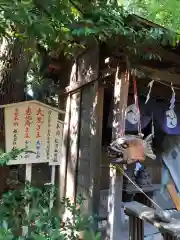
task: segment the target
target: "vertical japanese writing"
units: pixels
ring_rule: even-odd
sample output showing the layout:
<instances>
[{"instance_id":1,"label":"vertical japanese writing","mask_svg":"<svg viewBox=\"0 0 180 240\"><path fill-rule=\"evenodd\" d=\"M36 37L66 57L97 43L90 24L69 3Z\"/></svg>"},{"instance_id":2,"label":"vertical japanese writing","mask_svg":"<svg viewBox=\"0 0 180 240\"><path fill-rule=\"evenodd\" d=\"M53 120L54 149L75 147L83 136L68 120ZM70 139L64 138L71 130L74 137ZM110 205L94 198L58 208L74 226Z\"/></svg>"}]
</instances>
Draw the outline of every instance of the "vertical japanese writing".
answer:
<instances>
[{"instance_id":1,"label":"vertical japanese writing","mask_svg":"<svg viewBox=\"0 0 180 240\"><path fill-rule=\"evenodd\" d=\"M40 158L41 144L40 137L41 139L41 125L43 124L44 120L44 110L40 108L38 108L36 114L36 158Z\"/></svg>"},{"instance_id":2,"label":"vertical japanese writing","mask_svg":"<svg viewBox=\"0 0 180 240\"><path fill-rule=\"evenodd\" d=\"M30 139L29 130L31 126L32 122L32 111L30 107L28 105L28 107L25 111L25 136L24 134L25 140L25 149L28 150L30 142ZM29 155L26 151L25 156L26 159L29 158Z\"/></svg>"},{"instance_id":3,"label":"vertical japanese writing","mask_svg":"<svg viewBox=\"0 0 180 240\"><path fill-rule=\"evenodd\" d=\"M13 134L13 149L17 148L18 133L19 119L19 110L17 107L14 112L13 125L14 125Z\"/></svg>"},{"instance_id":4,"label":"vertical japanese writing","mask_svg":"<svg viewBox=\"0 0 180 240\"><path fill-rule=\"evenodd\" d=\"M50 142L51 128L51 118L52 112L50 109L48 112L48 126L47 141L47 147L46 152L47 158L49 161L50 155Z\"/></svg>"},{"instance_id":5,"label":"vertical japanese writing","mask_svg":"<svg viewBox=\"0 0 180 240\"><path fill-rule=\"evenodd\" d=\"M60 143L61 137L61 127L60 122L57 122L56 134L55 139L55 144L54 155L53 162L56 163L58 162L58 152L60 151L59 147L60 149L60 145L61 141Z\"/></svg>"}]
</instances>

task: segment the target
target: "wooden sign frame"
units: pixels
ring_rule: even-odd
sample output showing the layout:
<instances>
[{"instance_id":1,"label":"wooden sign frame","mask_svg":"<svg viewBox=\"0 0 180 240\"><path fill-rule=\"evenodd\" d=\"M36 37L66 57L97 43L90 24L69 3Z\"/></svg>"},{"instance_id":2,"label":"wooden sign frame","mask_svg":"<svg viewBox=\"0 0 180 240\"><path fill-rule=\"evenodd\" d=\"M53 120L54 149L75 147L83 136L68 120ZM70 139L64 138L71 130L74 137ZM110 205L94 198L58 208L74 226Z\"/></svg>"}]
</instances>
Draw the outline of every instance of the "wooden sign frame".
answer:
<instances>
[{"instance_id":1,"label":"wooden sign frame","mask_svg":"<svg viewBox=\"0 0 180 240\"><path fill-rule=\"evenodd\" d=\"M46 108L49 112L54 113L57 119L56 124L57 126L52 126L56 128L55 133L52 137L51 140L54 144L55 146L58 140L59 137L60 139L61 140L57 143L61 145L62 145L62 138L64 122L58 119L59 118L58 114L65 114L65 111L63 111L43 103L35 100L30 100L32 101L27 101L9 104L5 105L1 105L0 108L4 108L5 110L4 111L9 108L16 109L21 108L21 110L23 106L30 106L34 105L35 106L39 106L39 108ZM30 183L31 183L32 175L32 163L38 163L49 162L49 165L52 165L51 176L51 184L54 185L55 183L55 177L56 165L60 165L61 151L61 147L60 145L58 149L59 151L57 155L57 162L50 161L49 159L44 159L40 161L36 159L34 160L29 161L11 160L8 165L26 164L26 175L25 179ZM5 134L6 152L11 151L10 147L7 147L7 137L9 132L10 124L6 127L7 119L8 121L12 118L10 117L12 114L8 115L6 111L5 113L5 120L4 118L5 126ZM18 113L16 110L15 116L15 120L13 119L14 123L13 121L14 126L19 127L18 122ZM61 125L60 134L57 132L60 130L56 129L59 123ZM24 227L23 228L23 232L24 234L27 230L27 226L26 226ZM53 200L51 200L50 203L50 208L54 207L53 206ZM26 206L26 211L29 212L29 205ZM27 117L31 117L31 119L27 119L32 121L32 117L28 115ZM38 129L40 130L41 125L40 127L38 124ZM32 108L29 108L29 114ZM26 131L25 134L26 134L30 133ZM44 128L44 131L48 130ZM36 117L39 117L37 115L36 113ZM37 124L36 126L36 131L37 129ZM43 123L43 121L41 122L39 123ZM25 127L25 125L21 127ZM17 148L19 148L18 145ZM35 119L38 120L37 118Z\"/></svg>"},{"instance_id":2,"label":"wooden sign frame","mask_svg":"<svg viewBox=\"0 0 180 240\"><path fill-rule=\"evenodd\" d=\"M62 135L64 122L58 119L58 113L64 114L65 112L56 108L50 106L35 100L27 101L0 106L0 108L4 108L5 116L5 143L6 147L5 151L10 152L14 148L22 149L27 148L30 152L24 153L15 160L10 161L8 165L27 164L49 162L50 165L59 165L59 159L56 161L54 161L54 155L56 155L56 158L61 154L56 152L60 152L62 141ZM10 139L6 136L12 136L14 137ZM59 129L56 128L59 126Z\"/></svg>"}]
</instances>

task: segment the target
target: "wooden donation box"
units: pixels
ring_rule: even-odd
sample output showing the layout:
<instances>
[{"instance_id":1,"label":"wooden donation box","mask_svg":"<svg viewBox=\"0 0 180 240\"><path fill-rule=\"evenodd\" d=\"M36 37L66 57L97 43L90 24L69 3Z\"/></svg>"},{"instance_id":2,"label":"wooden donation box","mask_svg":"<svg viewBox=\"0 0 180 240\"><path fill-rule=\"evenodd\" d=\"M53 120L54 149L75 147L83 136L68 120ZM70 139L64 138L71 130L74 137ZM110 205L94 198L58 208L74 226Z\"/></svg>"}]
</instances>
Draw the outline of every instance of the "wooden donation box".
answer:
<instances>
[{"instance_id":1,"label":"wooden donation box","mask_svg":"<svg viewBox=\"0 0 180 240\"><path fill-rule=\"evenodd\" d=\"M63 121L59 120L59 114L64 114L64 112L58 109L34 100L28 101L10 104L4 106L5 128L5 142L6 152L10 151L14 148L27 150L20 155L19 155L16 160L10 160L9 165L17 164L21 164L42 163L49 162L50 165L60 165L62 143L63 125Z\"/></svg>"}]
</instances>

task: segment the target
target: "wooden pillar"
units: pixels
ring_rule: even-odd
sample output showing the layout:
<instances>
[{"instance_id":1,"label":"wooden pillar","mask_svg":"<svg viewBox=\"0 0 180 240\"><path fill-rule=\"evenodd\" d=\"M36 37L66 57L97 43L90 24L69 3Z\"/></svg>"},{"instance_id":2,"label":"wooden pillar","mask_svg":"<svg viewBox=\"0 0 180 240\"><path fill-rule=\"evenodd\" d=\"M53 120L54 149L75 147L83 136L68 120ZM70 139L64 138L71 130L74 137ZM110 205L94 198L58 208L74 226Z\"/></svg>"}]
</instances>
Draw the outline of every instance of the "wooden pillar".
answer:
<instances>
[{"instance_id":1,"label":"wooden pillar","mask_svg":"<svg viewBox=\"0 0 180 240\"><path fill-rule=\"evenodd\" d=\"M93 214L98 214L99 207L100 193L100 175L101 153L102 129L103 108L104 90L101 86L100 88L98 81L97 81L83 88L82 93L81 111L79 141L79 153L78 168L77 175L78 173L77 184L77 194L82 194L86 200L84 206L84 211Z\"/></svg>"},{"instance_id":2,"label":"wooden pillar","mask_svg":"<svg viewBox=\"0 0 180 240\"><path fill-rule=\"evenodd\" d=\"M107 239L112 240L120 240L121 238L122 217L121 210L122 193L123 183L123 177L122 175L118 175L117 171L118 170L110 167L110 184L109 188L108 207L108 222L107 235ZM118 66L115 78L114 93L114 106L113 115L112 136L113 140L114 140L125 134L125 113L127 106L128 96L129 82L129 78L128 73L126 70L122 69Z\"/></svg>"},{"instance_id":3,"label":"wooden pillar","mask_svg":"<svg viewBox=\"0 0 180 240\"><path fill-rule=\"evenodd\" d=\"M102 152L102 134L103 114L104 94L104 89L101 85L100 87L98 82L96 82L95 90L96 88L96 90L94 106L94 115L91 122L92 130L91 135L92 133L91 148L90 153L91 165L91 169L92 189L92 214L94 215L98 215L99 214L100 196L100 180L101 172Z\"/></svg>"},{"instance_id":4,"label":"wooden pillar","mask_svg":"<svg viewBox=\"0 0 180 240\"><path fill-rule=\"evenodd\" d=\"M62 147L62 151L61 162L59 170L59 180L60 194L60 198L66 197L66 184L70 177L71 179L70 170L68 169L70 165L68 165L68 160L71 161L69 157L69 155L71 152L71 147L72 143L71 138L71 133L74 135L77 130L78 126L75 125L75 129L74 129L72 117L76 121L76 125L78 124L78 121L76 111L77 113L76 105L78 105L78 97L72 93L68 93L70 94L67 94L66 105L65 114L64 125L63 136ZM70 78L70 82L69 83L70 85L77 81L77 66L76 61L72 66ZM75 142L73 142L73 148L75 148ZM73 163L72 165L71 163L71 168L72 168ZM70 197L73 198L72 194ZM73 110L74 111L76 112L74 114ZM73 155L75 156L75 152ZM74 172L74 168L72 171ZM74 133L71 132L75 131L74 132ZM72 180L73 179L69 180L72 181ZM77 103L76 101L77 98ZM74 190L74 185L73 188Z\"/></svg>"},{"instance_id":5,"label":"wooden pillar","mask_svg":"<svg viewBox=\"0 0 180 240\"><path fill-rule=\"evenodd\" d=\"M66 197L73 201L75 201L76 181L75 182L76 176L76 168L78 159L78 155L79 127L79 123L80 103L80 95L81 97L80 91L79 91L70 95L71 100L70 109L70 118L69 133L69 137L68 156L67 169L66 188Z\"/></svg>"},{"instance_id":6,"label":"wooden pillar","mask_svg":"<svg viewBox=\"0 0 180 240\"><path fill-rule=\"evenodd\" d=\"M59 185L58 183L60 190L60 195L59 199L61 199L64 197L65 197L66 177L67 161L68 152L69 138L70 113L71 99L70 94L67 99L66 106L66 110L64 122L63 137L62 146L62 150L61 163L59 169L58 167L59 173Z\"/></svg>"}]
</instances>

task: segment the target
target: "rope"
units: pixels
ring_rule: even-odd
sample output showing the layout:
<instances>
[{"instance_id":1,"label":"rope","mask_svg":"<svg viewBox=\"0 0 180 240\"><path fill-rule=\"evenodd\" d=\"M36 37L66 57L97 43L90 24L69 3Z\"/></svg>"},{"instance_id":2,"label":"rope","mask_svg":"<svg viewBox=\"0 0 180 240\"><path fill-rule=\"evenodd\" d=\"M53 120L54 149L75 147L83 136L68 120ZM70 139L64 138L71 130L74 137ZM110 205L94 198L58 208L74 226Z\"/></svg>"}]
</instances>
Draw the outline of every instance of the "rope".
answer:
<instances>
[{"instance_id":1,"label":"rope","mask_svg":"<svg viewBox=\"0 0 180 240\"><path fill-rule=\"evenodd\" d=\"M144 77L152 81L152 80L163 85L171 88L172 86L171 82L170 84L166 83L164 82L166 81L162 81L157 79L152 78L148 75L146 74L141 70L137 68L138 69L133 69L133 73L137 76L139 75L136 75L136 71L138 71L138 72L143 74ZM180 90L180 87L175 86L175 88L173 83L173 88L177 90Z\"/></svg>"},{"instance_id":2,"label":"rope","mask_svg":"<svg viewBox=\"0 0 180 240\"><path fill-rule=\"evenodd\" d=\"M172 86L171 84L165 83L159 80L154 80L153 78L154 81L159 83L163 85L171 88ZM173 85L173 87L174 89L179 90L180 90L180 87L177 87ZM148 77L148 78L152 80L152 79Z\"/></svg>"},{"instance_id":3,"label":"rope","mask_svg":"<svg viewBox=\"0 0 180 240\"><path fill-rule=\"evenodd\" d=\"M122 174L136 187L149 201L155 205L161 210L164 210L151 198L137 185L124 171L120 166L115 166L117 167L112 166L114 167L109 167L111 168L115 168L116 169L116 168L121 171Z\"/></svg>"}]
</instances>

